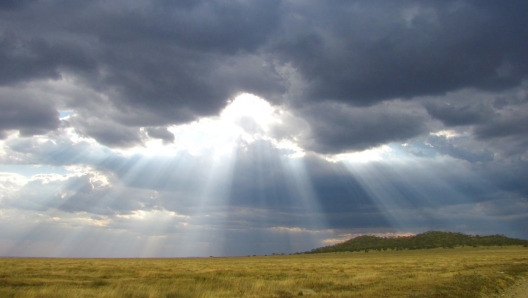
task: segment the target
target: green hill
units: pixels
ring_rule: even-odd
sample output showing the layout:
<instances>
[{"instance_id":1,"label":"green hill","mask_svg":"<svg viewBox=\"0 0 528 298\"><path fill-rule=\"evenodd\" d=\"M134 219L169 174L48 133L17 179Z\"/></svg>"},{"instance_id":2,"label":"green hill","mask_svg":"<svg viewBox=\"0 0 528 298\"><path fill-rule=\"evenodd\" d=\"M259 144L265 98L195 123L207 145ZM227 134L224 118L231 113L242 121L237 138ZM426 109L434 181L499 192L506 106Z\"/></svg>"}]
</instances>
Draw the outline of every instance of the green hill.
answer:
<instances>
[{"instance_id":1,"label":"green hill","mask_svg":"<svg viewBox=\"0 0 528 298\"><path fill-rule=\"evenodd\" d=\"M477 235L466 235L461 233L432 231L412 236L398 237L380 237L368 235L356 237L341 243L314 249L305 253L347 252L377 250L377 251L386 250L402 250L406 249L410 250L419 249L446 248L453 248L457 246L498 246L519 245L528 246L528 240L509 238L502 235L481 236Z\"/></svg>"}]
</instances>

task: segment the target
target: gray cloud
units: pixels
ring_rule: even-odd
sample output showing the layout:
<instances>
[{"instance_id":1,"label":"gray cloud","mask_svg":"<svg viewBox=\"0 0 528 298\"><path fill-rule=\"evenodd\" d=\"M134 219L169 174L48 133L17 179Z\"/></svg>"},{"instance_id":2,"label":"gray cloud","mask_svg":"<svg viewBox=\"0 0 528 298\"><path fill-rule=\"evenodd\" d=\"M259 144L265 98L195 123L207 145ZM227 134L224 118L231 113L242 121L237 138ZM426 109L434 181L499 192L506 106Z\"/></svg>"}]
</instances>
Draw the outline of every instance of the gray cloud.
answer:
<instances>
[{"instance_id":1,"label":"gray cloud","mask_svg":"<svg viewBox=\"0 0 528 298\"><path fill-rule=\"evenodd\" d=\"M482 233L503 233L506 226L509 235L526 237L523 227L526 218L509 219L508 215L522 213L519 208L527 208L519 199L527 194L524 182L526 164L518 164L514 167L504 164L490 163L485 167L469 167L455 159L448 160L428 158L405 162L389 160L347 166L344 162L330 162L314 154L307 154L303 159L290 159L268 141L257 141L237 150L234 158L215 160L211 156L204 157L181 154L169 157L122 156L108 151L97 160L89 156L77 157L76 163L90 165L93 169L81 175L63 176L33 176L32 181L17 191L5 192L11 186L4 184L1 207L20 212L37 211L62 220L82 214L103 224L97 233L112 234L114 230L127 231L138 236L164 235L171 239L186 239L191 247L195 241L208 242L212 233L219 237L216 247L230 249L230 243L247 243L247 232L261 247L246 245L235 251L239 254L256 253L270 253L266 241L278 241L295 233L302 233L304 241L293 246L275 245L288 252L306 250L320 245L321 237L332 238L332 231L360 230L365 232L401 230L419 232L429 229L455 229L459 231ZM62 161L74 160L81 148L68 150L65 143L57 142L44 151L51 157L62 151ZM134 219L138 212L173 212L185 217L168 219ZM64 228L69 226L82 227L82 231L90 231L91 227L72 219L71 223L59 225ZM395 154L404 158L408 147L400 146ZM512 212L510 204L500 205L504 198L519 206ZM25 144L26 153L41 156L43 152L34 151ZM41 224L55 231L54 223ZM178 248L177 252L184 254L185 248ZM179 222L186 222L187 232Z\"/></svg>"},{"instance_id":2,"label":"gray cloud","mask_svg":"<svg viewBox=\"0 0 528 298\"><path fill-rule=\"evenodd\" d=\"M527 50L526 32L521 29L526 21L519 13L527 6L513 0L503 5L470 1L410 1L395 3L380 1L366 3L358 2L338 2L333 5L322 5L322 2L313 1L308 3L289 3L288 10L284 12L285 28L277 39L274 49L284 61L292 64L311 85L304 93L315 101L322 99L338 100L356 105L369 105L391 98L411 98L415 96L439 94L467 87L473 87L485 90L498 90L518 85L527 73L527 61L523 52Z\"/></svg>"},{"instance_id":3,"label":"gray cloud","mask_svg":"<svg viewBox=\"0 0 528 298\"><path fill-rule=\"evenodd\" d=\"M428 112L432 117L441 121L444 125L449 127L452 126L467 125L483 123L483 122L488 121L494 116L495 112L490 106L486 106L479 102L473 105L455 106L448 104L429 103L425 106Z\"/></svg>"},{"instance_id":4,"label":"gray cloud","mask_svg":"<svg viewBox=\"0 0 528 298\"><path fill-rule=\"evenodd\" d=\"M102 144L111 147L120 147L124 148L143 145L143 140L142 140L139 128L126 126L115 122L96 118L85 118L73 117L71 120L75 126L78 134L85 137L92 137Z\"/></svg>"},{"instance_id":5,"label":"gray cloud","mask_svg":"<svg viewBox=\"0 0 528 298\"><path fill-rule=\"evenodd\" d=\"M390 104L383 104L367 108L352 108L342 104L323 104L315 105L302 112L304 118L310 123L311 134L300 142L306 148L318 152L332 154L350 151L359 151L391 142L407 140L427 131L426 117L420 108L394 102Z\"/></svg>"},{"instance_id":6,"label":"gray cloud","mask_svg":"<svg viewBox=\"0 0 528 298\"><path fill-rule=\"evenodd\" d=\"M98 185L92 181L94 177L89 174L79 177L73 178L68 181L63 189L68 195L63 198L52 200L47 206L54 207L60 210L72 213L79 212L87 212L91 214L102 215L113 217L116 215L126 215L130 214L134 211L141 210L148 211L158 209L155 204L154 195L153 191L146 189L123 188L118 181L114 180L110 175L110 186Z\"/></svg>"},{"instance_id":7,"label":"gray cloud","mask_svg":"<svg viewBox=\"0 0 528 298\"><path fill-rule=\"evenodd\" d=\"M526 5L512 0L501 3L466 1L407 1L396 4L384 1L362 2L313 2L252 1L227 3L219 1L172 2L160 1L136 3L115 1L66 4L56 1L38 2L4 2L0 36L0 60L4 66L0 72L0 84L11 86L37 80L59 80L73 76L77 85L91 90L97 95L70 98L59 105L77 110L82 117L97 118L111 126L154 127L188 122L204 116L217 114L231 98L242 92L254 93L278 104L287 103L294 107L317 104L325 100L337 101L354 106L371 106L390 99L438 95L465 88L499 92L519 85L528 72L526 20L520 13ZM410 123L391 118L396 132L387 132L387 136L355 133L338 144L340 133L327 131L338 127L323 121L309 123L321 143L310 144L310 149L324 152L354 150L389 141L410 138L422 130L419 124L412 133ZM425 105L430 115L448 126L468 125L488 121L493 111L483 104L453 104L448 108L439 103ZM112 137L82 125L79 130L108 146L129 146L140 143L141 136L138 129L112 129ZM13 121L11 127L20 127Z\"/></svg>"},{"instance_id":8,"label":"gray cloud","mask_svg":"<svg viewBox=\"0 0 528 298\"><path fill-rule=\"evenodd\" d=\"M174 134L173 134L165 127L151 127L146 129L146 131L149 137L163 140L164 143L174 143L174 138L175 140Z\"/></svg>"},{"instance_id":9,"label":"gray cloud","mask_svg":"<svg viewBox=\"0 0 528 298\"><path fill-rule=\"evenodd\" d=\"M10 32L4 29L0 38L0 63L4 66L0 72L0 85L15 84L21 82L25 82L37 79L57 79L61 78L61 71L78 71L80 72L93 71L96 64L94 60L86 53L86 49L77 44L66 41L47 40L41 36L35 36L28 40L17 37L17 32Z\"/></svg>"},{"instance_id":10,"label":"gray cloud","mask_svg":"<svg viewBox=\"0 0 528 298\"><path fill-rule=\"evenodd\" d=\"M488 138L494 138L511 136L524 137L528 134L528 120L525 115L524 111L520 113L518 112L510 113L500 118L489 122L484 125L480 126L476 129L476 136L483 139Z\"/></svg>"},{"instance_id":11,"label":"gray cloud","mask_svg":"<svg viewBox=\"0 0 528 298\"><path fill-rule=\"evenodd\" d=\"M18 130L21 136L29 136L43 134L58 128L60 123L59 116L59 112L50 104L45 103L33 98L26 98L7 92L0 92L0 133L6 133L5 130Z\"/></svg>"},{"instance_id":12,"label":"gray cloud","mask_svg":"<svg viewBox=\"0 0 528 298\"><path fill-rule=\"evenodd\" d=\"M126 4L116 1L109 3L95 3L76 5L64 5L58 2L38 3L24 10L10 13L7 22L12 26L4 28L3 48L5 64L14 66L4 68L4 84L37 78L58 78L60 72L69 71L87 79L86 83L96 88L121 90L112 100L155 111L162 116L176 116L175 122L189 121L200 115L207 115L218 112L229 98L243 91L266 93L274 84L264 82L277 80L271 70L262 67L263 61L254 59L246 53L254 52L260 44L264 43L278 21L277 13L278 1L236 3L204 2L184 8L166 2L134 4ZM246 63L259 64L257 72ZM52 16L55 22L49 22Z\"/></svg>"},{"instance_id":13,"label":"gray cloud","mask_svg":"<svg viewBox=\"0 0 528 298\"><path fill-rule=\"evenodd\" d=\"M5 0L1 2L0 3L0 10L9 10L18 9L22 8L28 4L35 1L36 0Z\"/></svg>"},{"instance_id":14,"label":"gray cloud","mask_svg":"<svg viewBox=\"0 0 528 298\"><path fill-rule=\"evenodd\" d=\"M494 153L490 149L486 148L482 148L477 144L471 144L471 141L466 137L457 137L448 139L444 136L438 136L432 135L427 137L426 143L431 146L440 153L449 155L455 158L467 161L472 163L479 162L488 162L494 160Z\"/></svg>"},{"instance_id":15,"label":"gray cloud","mask_svg":"<svg viewBox=\"0 0 528 298\"><path fill-rule=\"evenodd\" d=\"M528 5L520 1L374 1L164 1L26 1L0 1L0 138L0 185L0 203L4 230L0 229L0 254L6 250L4 239L31 255L36 252L15 243L26 236L33 241L71 241L63 255L109 256L102 252L86 251L104 240L114 255L137 256L149 236L168 235L161 256L185 250L181 243L215 243L214 250L200 249L201 254L224 251L271 253L271 249L308 250L326 238L355 231L423 231L427 229L453 229L464 232L505 233L525 238L528 155L528 55ZM145 146L145 141L153 137L176 149L178 142L167 127L217 115L235 97L244 92L256 94L283 110L267 133L253 119L241 118L235 123L258 140L237 140L233 157L215 156L214 148L196 155L178 149L166 156L128 155L109 149ZM363 150L386 144L391 148L390 158L365 163L330 162L320 156ZM303 158L290 158L291 149L277 148L278 140L292 141L307 153ZM136 212L165 213L171 219L135 219ZM59 121L59 111L74 113ZM37 175L47 171L56 173L51 177ZM107 177L108 185L97 179ZM8 178L15 171L18 178Z\"/></svg>"}]
</instances>

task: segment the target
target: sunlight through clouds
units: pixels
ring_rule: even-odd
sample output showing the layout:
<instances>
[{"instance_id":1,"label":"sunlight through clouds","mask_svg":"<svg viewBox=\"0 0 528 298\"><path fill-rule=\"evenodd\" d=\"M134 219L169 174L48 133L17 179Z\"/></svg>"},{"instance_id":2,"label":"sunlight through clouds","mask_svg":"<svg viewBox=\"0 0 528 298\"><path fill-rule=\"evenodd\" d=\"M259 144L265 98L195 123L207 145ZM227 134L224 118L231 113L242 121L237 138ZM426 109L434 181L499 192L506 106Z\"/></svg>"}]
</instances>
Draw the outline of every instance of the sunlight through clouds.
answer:
<instances>
[{"instance_id":1,"label":"sunlight through clouds","mask_svg":"<svg viewBox=\"0 0 528 298\"><path fill-rule=\"evenodd\" d=\"M83 2L67 5L58 0L43 1L8 1L0 7L3 29L0 41L0 234L0 256L85 256L104 257L238 255L304 251L353 235L374 233L389 235L424 232L431 229L486 233L507 233L514 237L527 237L528 166L528 45L526 36L528 1L409 1L401 2L336 1L329 5L323 1L145 1Z\"/></svg>"},{"instance_id":2,"label":"sunlight through clouds","mask_svg":"<svg viewBox=\"0 0 528 298\"><path fill-rule=\"evenodd\" d=\"M179 151L186 151L193 155L199 156L213 152L214 157L224 156L232 154L236 147L246 143L251 143L260 139L273 139L268 135L272 126L280 124L280 110L272 106L266 101L254 95L245 93L229 101L226 107L218 116L203 118L188 124L178 125L168 127L168 131L174 135L174 144L163 144L162 140L151 139L145 140L145 148L138 147L126 150L130 154L139 153L152 156L157 154L172 155ZM282 148L291 148L295 145L286 143L275 142Z\"/></svg>"},{"instance_id":3,"label":"sunlight through clouds","mask_svg":"<svg viewBox=\"0 0 528 298\"><path fill-rule=\"evenodd\" d=\"M2 142L3 159L12 162L51 160L57 163L52 172L45 167L35 173L40 166L28 166L14 174L9 167L0 174L0 203L10 208L2 212L12 215L23 210L39 210L39 214L30 216L33 223L47 226L58 231L53 244L37 240L42 228L27 224L17 236L10 234L3 250L9 254L25 254L16 248L30 240L51 252L50 256L77 256L82 250L85 255L113 255L118 247L129 245L120 255L148 257L157 256L192 256L212 254L235 255L245 249L264 252L299 251L344 240L352 235L372 234L381 235L406 235L422 231L414 227L451 226L438 210L460 210L450 219L454 222L474 211L473 201L444 177L457 175L452 168L445 168L444 163L456 163L456 158L437 152L439 141L466 142L467 137L459 131L441 129L420 139L401 144L394 142L366 149L333 154L322 154L301 148L311 136L309 124L285 107L275 106L260 97L246 93L231 100L218 115L201 118L191 123L168 126L166 130L175 138L159 139L148 126L139 129L143 144L127 148L110 148L100 144L94 139L77 131L75 121L78 114L70 110L61 112L62 126L54 133L23 139L14 134ZM360 188L347 193L320 186L320 170L327 184L335 185L351 179ZM89 242L105 242L122 241L93 251L86 251L79 247ZM357 222L360 218L371 224L372 228L344 228L341 223ZM470 176L463 187L483 188L475 185L477 178ZM333 211L329 201L339 202L347 207ZM256 244L243 244L242 235ZM460 174L470 169L458 164ZM10 224L16 225L17 218L10 218ZM442 196L450 196L450 202L445 202ZM457 228L471 228L452 224ZM29 256L32 250L24 250ZM435 191L440 195L430 196ZM480 212L481 217L489 216Z\"/></svg>"},{"instance_id":4,"label":"sunlight through clouds","mask_svg":"<svg viewBox=\"0 0 528 298\"><path fill-rule=\"evenodd\" d=\"M303 160L295 158L283 157L281 159L285 174L286 172L287 183L290 193L291 200L297 205L303 215L300 222L297 224L300 226L306 227L311 230L327 229L326 217L320 216L321 212L320 199L313 188L313 183L310 179ZM309 234L312 242L316 245L317 241L313 234Z\"/></svg>"},{"instance_id":5,"label":"sunlight through clouds","mask_svg":"<svg viewBox=\"0 0 528 298\"><path fill-rule=\"evenodd\" d=\"M390 146L386 145L381 146L376 148L368 149L363 151L350 153L338 154L334 156L330 156L328 159L331 161L341 161L355 163L367 163L375 161L381 161L389 159L397 158L393 152Z\"/></svg>"}]
</instances>

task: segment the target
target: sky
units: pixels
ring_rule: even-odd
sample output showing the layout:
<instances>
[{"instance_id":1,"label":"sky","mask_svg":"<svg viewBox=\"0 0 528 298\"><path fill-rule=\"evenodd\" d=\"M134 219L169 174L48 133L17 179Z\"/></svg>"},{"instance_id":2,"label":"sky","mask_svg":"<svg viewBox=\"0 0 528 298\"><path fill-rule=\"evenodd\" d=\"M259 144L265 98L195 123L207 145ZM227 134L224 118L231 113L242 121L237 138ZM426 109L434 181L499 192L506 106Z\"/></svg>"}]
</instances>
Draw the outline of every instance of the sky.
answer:
<instances>
[{"instance_id":1,"label":"sky","mask_svg":"<svg viewBox=\"0 0 528 298\"><path fill-rule=\"evenodd\" d=\"M528 7L528 1L456 0L349 1L251 0L113 0L75 1L53 0L4 0L0 4L0 256L63 257L168 257L258 255L307 251L361 235L398 236L437 230L483 235L498 234L528 240Z\"/></svg>"}]
</instances>

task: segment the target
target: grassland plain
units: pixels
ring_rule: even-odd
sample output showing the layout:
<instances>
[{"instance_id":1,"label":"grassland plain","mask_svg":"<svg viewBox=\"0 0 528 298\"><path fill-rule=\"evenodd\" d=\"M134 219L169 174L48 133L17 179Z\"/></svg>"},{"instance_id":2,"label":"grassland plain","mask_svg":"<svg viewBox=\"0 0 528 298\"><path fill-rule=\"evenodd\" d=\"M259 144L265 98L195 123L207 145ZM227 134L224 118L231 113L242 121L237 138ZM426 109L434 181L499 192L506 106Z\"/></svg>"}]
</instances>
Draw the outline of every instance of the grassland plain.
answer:
<instances>
[{"instance_id":1,"label":"grassland plain","mask_svg":"<svg viewBox=\"0 0 528 298\"><path fill-rule=\"evenodd\" d=\"M528 274L528 248L519 246L506 247L463 247L452 249L409 250L397 251L314 254L283 256L253 257L149 259L64 259L42 258L0 258L0 297L296 297L302 288L315 290L317 297L493 297Z\"/></svg>"}]
</instances>

